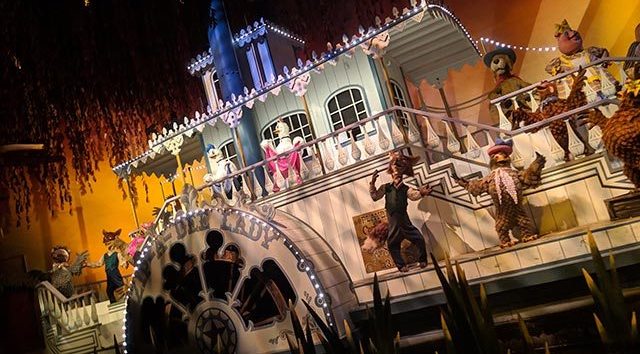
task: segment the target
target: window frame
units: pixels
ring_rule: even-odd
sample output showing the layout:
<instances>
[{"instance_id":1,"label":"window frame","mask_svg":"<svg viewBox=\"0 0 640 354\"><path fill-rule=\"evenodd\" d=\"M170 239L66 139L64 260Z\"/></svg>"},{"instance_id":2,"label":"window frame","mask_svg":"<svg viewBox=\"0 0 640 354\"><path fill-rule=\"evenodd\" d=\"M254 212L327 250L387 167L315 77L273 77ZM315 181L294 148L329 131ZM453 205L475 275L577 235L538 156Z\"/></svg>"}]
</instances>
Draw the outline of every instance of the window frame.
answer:
<instances>
[{"instance_id":1,"label":"window frame","mask_svg":"<svg viewBox=\"0 0 640 354\"><path fill-rule=\"evenodd\" d=\"M390 79L389 81L391 85L393 93L392 101L394 105L401 106L401 107L412 108L408 105L405 93L401 85L397 81ZM409 121L410 117L408 113L402 111L402 115L400 117L400 121L403 128L408 129L409 127Z\"/></svg>"},{"instance_id":2,"label":"window frame","mask_svg":"<svg viewBox=\"0 0 640 354\"><path fill-rule=\"evenodd\" d=\"M223 153L224 159L224 160L229 161L235 164L236 167L242 166L240 164L237 148L233 139L229 139L224 141L218 145L218 149ZM229 145L233 146L235 154L230 157L229 156L228 146L231 146Z\"/></svg>"},{"instance_id":3,"label":"window frame","mask_svg":"<svg viewBox=\"0 0 640 354\"><path fill-rule=\"evenodd\" d=\"M305 143L312 141L316 138L310 124L309 118L304 110L298 110L287 113L275 118L263 126L261 130L261 136L262 140L271 140L276 147L279 142L279 139L273 136L273 131L270 129L277 124L278 120L282 118L289 127L290 131L290 135L293 140L293 133L298 131L302 132L301 136L304 140ZM294 129L291 119L294 115L298 118L300 125L299 127ZM306 125L303 125L301 119L300 121L300 116L303 116L306 120ZM305 134L304 130L305 126L309 128L309 134ZM264 136L267 131L271 137Z\"/></svg>"},{"instance_id":4,"label":"window frame","mask_svg":"<svg viewBox=\"0 0 640 354\"><path fill-rule=\"evenodd\" d=\"M341 112L352 107L353 107L356 114L357 121L359 121L370 116L370 111L364 90L361 86L351 85L349 86L343 87L333 92L326 100L324 106L328 121L330 131L333 132L346 126ZM350 92L351 103L350 103L343 107L341 107L337 97L341 94L348 91ZM340 126L336 127L332 118L332 115L338 113L340 117ZM361 97L359 101L355 101L352 91L354 90L358 91ZM335 111L331 111L329 105L334 99L338 109ZM362 139L364 136L362 131L354 137L355 141ZM375 134L376 129L374 127L365 133L370 135ZM363 107L362 111L357 111L357 104L362 103ZM347 133L347 140L339 142L342 144L348 144L350 138ZM362 119L359 115L363 113L365 114Z\"/></svg>"}]
</instances>

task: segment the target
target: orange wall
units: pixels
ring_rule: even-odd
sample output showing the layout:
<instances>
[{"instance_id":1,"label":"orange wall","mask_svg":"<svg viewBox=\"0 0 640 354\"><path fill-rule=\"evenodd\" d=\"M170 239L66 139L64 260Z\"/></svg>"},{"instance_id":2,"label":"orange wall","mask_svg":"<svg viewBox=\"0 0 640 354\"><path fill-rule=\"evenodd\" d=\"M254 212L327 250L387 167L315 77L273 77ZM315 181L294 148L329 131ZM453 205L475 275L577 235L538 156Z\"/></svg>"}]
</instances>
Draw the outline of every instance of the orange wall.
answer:
<instances>
[{"instance_id":1,"label":"orange wall","mask_svg":"<svg viewBox=\"0 0 640 354\"><path fill-rule=\"evenodd\" d=\"M30 269L49 269L51 264L49 254L52 246L62 244L70 248L74 254L83 250L89 250L91 260L96 261L107 250L102 243L102 229L113 231L121 227L122 231L121 239L129 242L128 233L136 228L129 198L123 200L122 191L118 189L118 179L106 162L100 162L95 181L92 185L92 192L80 196L79 186L72 184L73 210L56 211L53 218L42 201L34 200L30 228L25 226L15 229L15 220L11 220L12 227L0 242L0 260L15 255L26 255ZM167 183L165 179L144 175L149 191L147 203L142 178L138 178L136 184L139 196L137 210L140 222L151 221L153 207L161 206L163 201L160 180L164 182L163 187L165 195L172 194L171 184ZM85 269L82 276L75 280L80 283L102 280L106 277L102 269ZM205 170L201 169L193 172L196 185L201 184ZM180 192L183 182L178 178L175 182L177 192ZM122 270L124 275L132 271L130 267L128 270Z\"/></svg>"},{"instance_id":2,"label":"orange wall","mask_svg":"<svg viewBox=\"0 0 640 354\"><path fill-rule=\"evenodd\" d=\"M539 47L549 47L557 45L553 33L555 24L566 18L572 27L581 31L586 46L599 46L608 48L612 56L624 56L630 43L634 40L634 28L640 21L640 2L636 0L611 1L599 0L592 1L576 0L522 0L516 2L509 0L477 1L447 0L447 4L461 20L474 38L487 37L502 42L520 46ZM474 67L467 66L459 71L451 71L443 87L450 105L466 101L492 89L495 83L490 72L480 60ZM534 82L544 79L547 75L544 69L548 61L557 56L557 52L536 52L516 51L517 57L515 72L525 81ZM467 120L491 123L488 112L488 104L486 103L453 113L454 116ZM444 107L438 90L423 81L420 86L424 100L428 106ZM412 100L415 105L418 101L417 92L412 90ZM487 50L495 49L486 45Z\"/></svg>"},{"instance_id":3,"label":"orange wall","mask_svg":"<svg viewBox=\"0 0 640 354\"><path fill-rule=\"evenodd\" d=\"M509 0L477 1L448 0L447 4L453 9L474 37L490 37L502 42L532 46L552 46L556 44L553 35L554 25L566 17L573 27L582 31L586 44L608 47L613 55L623 56L633 39L634 28L640 18L640 4L637 0L595 1L573 0L529 0L516 2ZM65 244L75 252L88 249L93 260L101 256L105 249L101 241L101 230L122 228L124 235L135 228L129 201L122 199L122 193L117 187L117 179L106 162L101 162L96 176L97 182L93 183L93 192L81 196L77 186L73 186L74 206L72 215L68 211L58 212L52 218L42 203L35 202L30 228L11 229L0 242L0 259L14 255L25 254L32 268L45 269L50 266L49 251L54 244ZM452 72L445 86L445 91L452 105L469 99L493 88L493 79L489 71L480 62L472 68L468 66L457 72ZM516 70L524 80L532 82L545 77L544 66L554 55L550 53L518 52ZM159 181L156 177L146 177L149 190L149 202L145 201L144 187L139 179L137 185L140 197L138 211L141 222L150 220L153 207L161 205L162 200ZM489 122L486 104L460 111L457 116L468 120ZM435 89L423 83L422 92L427 104L431 106L442 106L439 94ZM79 282L104 279L103 270L88 270ZM200 170L194 178L199 185L204 171ZM165 193L171 193L171 185L165 185ZM180 192L181 184L179 180L175 188ZM414 92L413 102L418 102Z\"/></svg>"}]
</instances>

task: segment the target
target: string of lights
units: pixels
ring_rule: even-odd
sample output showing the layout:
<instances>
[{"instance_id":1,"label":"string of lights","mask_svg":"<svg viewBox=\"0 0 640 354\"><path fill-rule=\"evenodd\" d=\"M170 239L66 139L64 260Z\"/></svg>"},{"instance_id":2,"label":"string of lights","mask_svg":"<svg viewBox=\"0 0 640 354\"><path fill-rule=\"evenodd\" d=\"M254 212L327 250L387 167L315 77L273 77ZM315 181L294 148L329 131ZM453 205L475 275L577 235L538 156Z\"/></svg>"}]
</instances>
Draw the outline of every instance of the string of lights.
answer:
<instances>
[{"instance_id":1,"label":"string of lights","mask_svg":"<svg viewBox=\"0 0 640 354\"><path fill-rule=\"evenodd\" d=\"M490 38L482 37L474 42L479 43L486 43L498 47L508 48L516 50L530 51L545 52L555 51L558 49L554 46L542 47L532 47L516 45L504 43Z\"/></svg>"}]
</instances>

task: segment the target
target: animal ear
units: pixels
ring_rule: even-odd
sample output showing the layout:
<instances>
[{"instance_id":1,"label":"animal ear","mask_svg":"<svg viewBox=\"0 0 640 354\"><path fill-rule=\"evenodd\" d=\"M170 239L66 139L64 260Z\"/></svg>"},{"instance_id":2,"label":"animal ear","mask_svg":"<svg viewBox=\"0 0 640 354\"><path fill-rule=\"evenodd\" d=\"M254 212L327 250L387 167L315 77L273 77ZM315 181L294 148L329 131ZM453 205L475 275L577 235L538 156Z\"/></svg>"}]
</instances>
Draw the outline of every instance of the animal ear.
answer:
<instances>
[{"instance_id":1,"label":"animal ear","mask_svg":"<svg viewBox=\"0 0 640 354\"><path fill-rule=\"evenodd\" d=\"M121 233L121 229L118 229L114 232L116 236L119 236Z\"/></svg>"},{"instance_id":2,"label":"animal ear","mask_svg":"<svg viewBox=\"0 0 640 354\"><path fill-rule=\"evenodd\" d=\"M103 229L102 231L103 235L106 235L104 236L108 235L108 232Z\"/></svg>"}]
</instances>

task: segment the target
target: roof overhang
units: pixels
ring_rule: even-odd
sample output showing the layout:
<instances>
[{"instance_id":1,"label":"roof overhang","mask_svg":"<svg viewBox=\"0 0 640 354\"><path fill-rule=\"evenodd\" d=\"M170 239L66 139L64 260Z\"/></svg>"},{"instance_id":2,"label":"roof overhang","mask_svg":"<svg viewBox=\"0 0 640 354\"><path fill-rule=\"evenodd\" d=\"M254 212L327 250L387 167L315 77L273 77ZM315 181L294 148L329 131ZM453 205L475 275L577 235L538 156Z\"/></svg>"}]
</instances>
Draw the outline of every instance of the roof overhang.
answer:
<instances>
[{"instance_id":1,"label":"roof overhang","mask_svg":"<svg viewBox=\"0 0 640 354\"><path fill-rule=\"evenodd\" d=\"M185 117L183 124L174 123L173 129L153 136L149 143L150 149L141 155L124 162L113 168L115 173L123 177L135 172L148 162L149 157L164 153L173 146L181 155L182 137L186 140L194 135L199 136L206 124L213 125L219 119L233 129L239 124L244 109L251 109L257 100L263 102L271 95L278 95L284 86L297 96L303 96L312 74L321 74L325 64L351 58L354 51L360 49L374 58L381 56L390 57L401 65L406 75L416 83L425 80L434 85L440 85L445 80L450 69L457 69L466 64L474 64L480 57L478 49L467 31L457 18L443 6L423 1L411 0L412 6L401 11L394 9L394 18L386 18L384 22L376 18L377 25L366 30L361 26L359 35L343 36L343 42L328 46L327 51L318 55L314 52L309 60L303 61L298 58L297 67L283 69L283 75L279 75L275 80L259 90L244 88L244 95L237 96L233 95L229 101L220 103L214 112L210 106L204 114L196 112L195 117L190 119ZM189 65L189 70L193 73L213 66L212 54L205 52ZM189 162L194 160L185 156L183 161Z\"/></svg>"},{"instance_id":2,"label":"roof overhang","mask_svg":"<svg viewBox=\"0 0 640 354\"><path fill-rule=\"evenodd\" d=\"M397 64L401 66L405 75L416 83L426 80L429 84L439 86L444 82L450 69L459 69L466 64L474 65L480 58L479 51L465 29L460 23L446 8L433 6L424 12L424 17L419 20L407 21L405 25L397 25L389 30L390 38L385 57L391 57Z\"/></svg>"}]
</instances>

